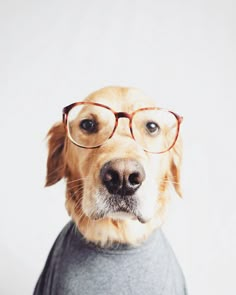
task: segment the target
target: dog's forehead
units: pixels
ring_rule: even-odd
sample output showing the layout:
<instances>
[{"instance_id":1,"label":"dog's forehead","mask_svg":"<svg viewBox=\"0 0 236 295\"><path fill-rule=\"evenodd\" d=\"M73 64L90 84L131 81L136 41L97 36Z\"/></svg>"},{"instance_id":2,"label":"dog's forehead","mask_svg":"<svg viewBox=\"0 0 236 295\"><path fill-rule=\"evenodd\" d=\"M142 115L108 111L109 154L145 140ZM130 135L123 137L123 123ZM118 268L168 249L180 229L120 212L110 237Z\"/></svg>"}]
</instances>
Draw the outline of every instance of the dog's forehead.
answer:
<instances>
[{"instance_id":1,"label":"dog's forehead","mask_svg":"<svg viewBox=\"0 0 236 295\"><path fill-rule=\"evenodd\" d=\"M146 95L140 90L135 88L121 87L106 87L94 92L87 97L84 101L94 102L103 104L118 112L120 111L125 112L132 112L140 108L149 107L155 106L153 100Z\"/></svg>"}]
</instances>

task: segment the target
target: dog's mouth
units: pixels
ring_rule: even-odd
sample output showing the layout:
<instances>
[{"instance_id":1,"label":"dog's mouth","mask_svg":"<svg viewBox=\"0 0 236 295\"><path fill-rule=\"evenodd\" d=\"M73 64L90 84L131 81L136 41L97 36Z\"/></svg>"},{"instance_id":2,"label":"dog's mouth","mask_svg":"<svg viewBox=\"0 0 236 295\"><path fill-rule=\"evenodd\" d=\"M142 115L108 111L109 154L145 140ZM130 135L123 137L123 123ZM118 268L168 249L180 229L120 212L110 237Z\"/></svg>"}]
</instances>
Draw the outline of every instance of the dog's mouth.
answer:
<instances>
[{"instance_id":1,"label":"dog's mouth","mask_svg":"<svg viewBox=\"0 0 236 295\"><path fill-rule=\"evenodd\" d=\"M121 206L119 207L114 209L109 213L108 214L109 217L113 219L118 219L125 220L129 219L136 220L141 221L139 222L143 223L147 222L145 220L139 211L136 209L129 208L125 206Z\"/></svg>"},{"instance_id":2,"label":"dog's mouth","mask_svg":"<svg viewBox=\"0 0 236 295\"><path fill-rule=\"evenodd\" d=\"M138 220L140 223L144 223L143 224L148 222L148 220L144 218L141 214L139 214L122 209L121 209L117 211L112 211L108 213L101 212L93 214L90 218L94 220L99 220L103 219L108 218L115 220L126 220L130 219L131 220Z\"/></svg>"},{"instance_id":3,"label":"dog's mouth","mask_svg":"<svg viewBox=\"0 0 236 295\"><path fill-rule=\"evenodd\" d=\"M121 211L114 212L108 215L108 217L114 220L129 220L127 219L133 220L137 220L141 223L143 223L143 224L147 222L147 220L143 218L141 214L135 214L130 212L124 211L121 210Z\"/></svg>"},{"instance_id":4,"label":"dog's mouth","mask_svg":"<svg viewBox=\"0 0 236 295\"><path fill-rule=\"evenodd\" d=\"M122 198L121 200L120 196L113 195L109 195L111 196L107 197L106 201L102 209L95 212L89 217L95 220L98 220L106 218L110 218L116 220L125 220L129 219L133 220L137 220L142 223L145 223L149 220L143 216L139 209L137 197L133 196L128 198Z\"/></svg>"}]
</instances>

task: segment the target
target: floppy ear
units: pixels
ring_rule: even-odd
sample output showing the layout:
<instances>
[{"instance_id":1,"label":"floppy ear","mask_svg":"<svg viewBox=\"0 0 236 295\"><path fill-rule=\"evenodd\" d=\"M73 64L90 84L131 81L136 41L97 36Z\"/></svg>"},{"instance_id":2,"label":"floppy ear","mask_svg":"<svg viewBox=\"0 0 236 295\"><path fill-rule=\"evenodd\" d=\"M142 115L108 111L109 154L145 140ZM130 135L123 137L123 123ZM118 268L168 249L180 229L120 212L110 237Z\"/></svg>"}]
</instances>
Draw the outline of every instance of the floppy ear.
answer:
<instances>
[{"instance_id":1,"label":"floppy ear","mask_svg":"<svg viewBox=\"0 0 236 295\"><path fill-rule=\"evenodd\" d=\"M181 174L182 156L182 142L181 138L179 138L174 146L171 151L171 156L170 171L169 180L172 182L176 192L181 198L182 196L182 191L180 183L181 178Z\"/></svg>"},{"instance_id":2,"label":"floppy ear","mask_svg":"<svg viewBox=\"0 0 236 295\"><path fill-rule=\"evenodd\" d=\"M48 141L48 149L47 170L46 182L45 186L50 186L56 183L63 177L64 177L66 168L65 159L65 140L66 134L64 126L62 123L57 123L50 129L47 135Z\"/></svg>"}]
</instances>

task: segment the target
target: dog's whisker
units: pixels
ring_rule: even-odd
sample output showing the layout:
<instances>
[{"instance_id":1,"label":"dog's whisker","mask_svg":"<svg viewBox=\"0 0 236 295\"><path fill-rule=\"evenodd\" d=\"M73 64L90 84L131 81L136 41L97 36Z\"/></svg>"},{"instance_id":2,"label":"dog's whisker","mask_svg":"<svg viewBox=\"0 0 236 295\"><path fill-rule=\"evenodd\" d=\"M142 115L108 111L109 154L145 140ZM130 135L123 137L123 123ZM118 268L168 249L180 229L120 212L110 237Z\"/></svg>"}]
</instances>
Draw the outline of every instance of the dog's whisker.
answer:
<instances>
[{"instance_id":1,"label":"dog's whisker","mask_svg":"<svg viewBox=\"0 0 236 295\"><path fill-rule=\"evenodd\" d=\"M67 192L69 189L69 191L74 189L75 188L79 188L77 189L83 188L83 185L82 184L78 184L70 187L67 187Z\"/></svg>"},{"instance_id":2,"label":"dog's whisker","mask_svg":"<svg viewBox=\"0 0 236 295\"><path fill-rule=\"evenodd\" d=\"M178 182L170 180L160 180L160 183L167 183L176 184L180 184L180 182Z\"/></svg>"},{"instance_id":3,"label":"dog's whisker","mask_svg":"<svg viewBox=\"0 0 236 295\"><path fill-rule=\"evenodd\" d=\"M48 173L47 176L48 177L52 176L54 174L63 168L64 168L64 165L60 165L62 166L59 166Z\"/></svg>"},{"instance_id":4,"label":"dog's whisker","mask_svg":"<svg viewBox=\"0 0 236 295\"><path fill-rule=\"evenodd\" d=\"M85 216L84 212L81 210L80 209L78 216L77 216L79 221Z\"/></svg>"},{"instance_id":5,"label":"dog's whisker","mask_svg":"<svg viewBox=\"0 0 236 295\"><path fill-rule=\"evenodd\" d=\"M89 229L89 226L91 222L89 217L88 219L87 217L87 223L85 229L86 227L86 233Z\"/></svg>"},{"instance_id":6,"label":"dog's whisker","mask_svg":"<svg viewBox=\"0 0 236 295\"><path fill-rule=\"evenodd\" d=\"M81 200L78 200L75 204L74 208L75 206L75 210L81 209Z\"/></svg>"},{"instance_id":7,"label":"dog's whisker","mask_svg":"<svg viewBox=\"0 0 236 295\"><path fill-rule=\"evenodd\" d=\"M83 178L78 178L74 180L68 181L67 180L67 184L72 184L70 183L78 182L82 180L86 180L91 179L93 178L91 176L87 176Z\"/></svg>"},{"instance_id":8,"label":"dog's whisker","mask_svg":"<svg viewBox=\"0 0 236 295\"><path fill-rule=\"evenodd\" d=\"M75 188L83 188L84 187L83 183L79 182L75 183L72 183L68 185L67 186L67 190L73 190Z\"/></svg>"},{"instance_id":9,"label":"dog's whisker","mask_svg":"<svg viewBox=\"0 0 236 295\"><path fill-rule=\"evenodd\" d=\"M70 198L75 199L76 196L77 198L79 192L80 193L82 190L82 188L77 189L75 192L74 190L70 196ZM79 199L83 198L81 197L79 198L77 199Z\"/></svg>"}]
</instances>

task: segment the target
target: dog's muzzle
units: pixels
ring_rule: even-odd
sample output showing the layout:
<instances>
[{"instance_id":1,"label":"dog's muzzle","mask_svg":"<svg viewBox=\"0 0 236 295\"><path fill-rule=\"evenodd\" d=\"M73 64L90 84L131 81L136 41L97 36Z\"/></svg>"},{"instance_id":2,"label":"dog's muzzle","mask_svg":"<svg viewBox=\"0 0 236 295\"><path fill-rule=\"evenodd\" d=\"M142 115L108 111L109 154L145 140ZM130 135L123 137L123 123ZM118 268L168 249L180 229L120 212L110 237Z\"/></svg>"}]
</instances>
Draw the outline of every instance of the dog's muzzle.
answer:
<instances>
[{"instance_id":1,"label":"dog's muzzle","mask_svg":"<svg viewBox=\"0 0 236 295\"><path fill-rule=\"evenodd\" d=\"M143 193L139 194L139 189L142 185L145 179L145 172L143 166L137 161L133 159L123 159L115 159L108 162L103 165L100 171L100 180L102 185L101 190L101 194L103 199L103 203L102 210L100 206L100 208L95 217L94 215L94 219L98 219L102 218L106 216L111 217L117 219L124 218L133 219L137 219L144 224L147 220L143 217L142 210L140 203L140 198L143 198Z\"/></svg>"}]
</instances>

